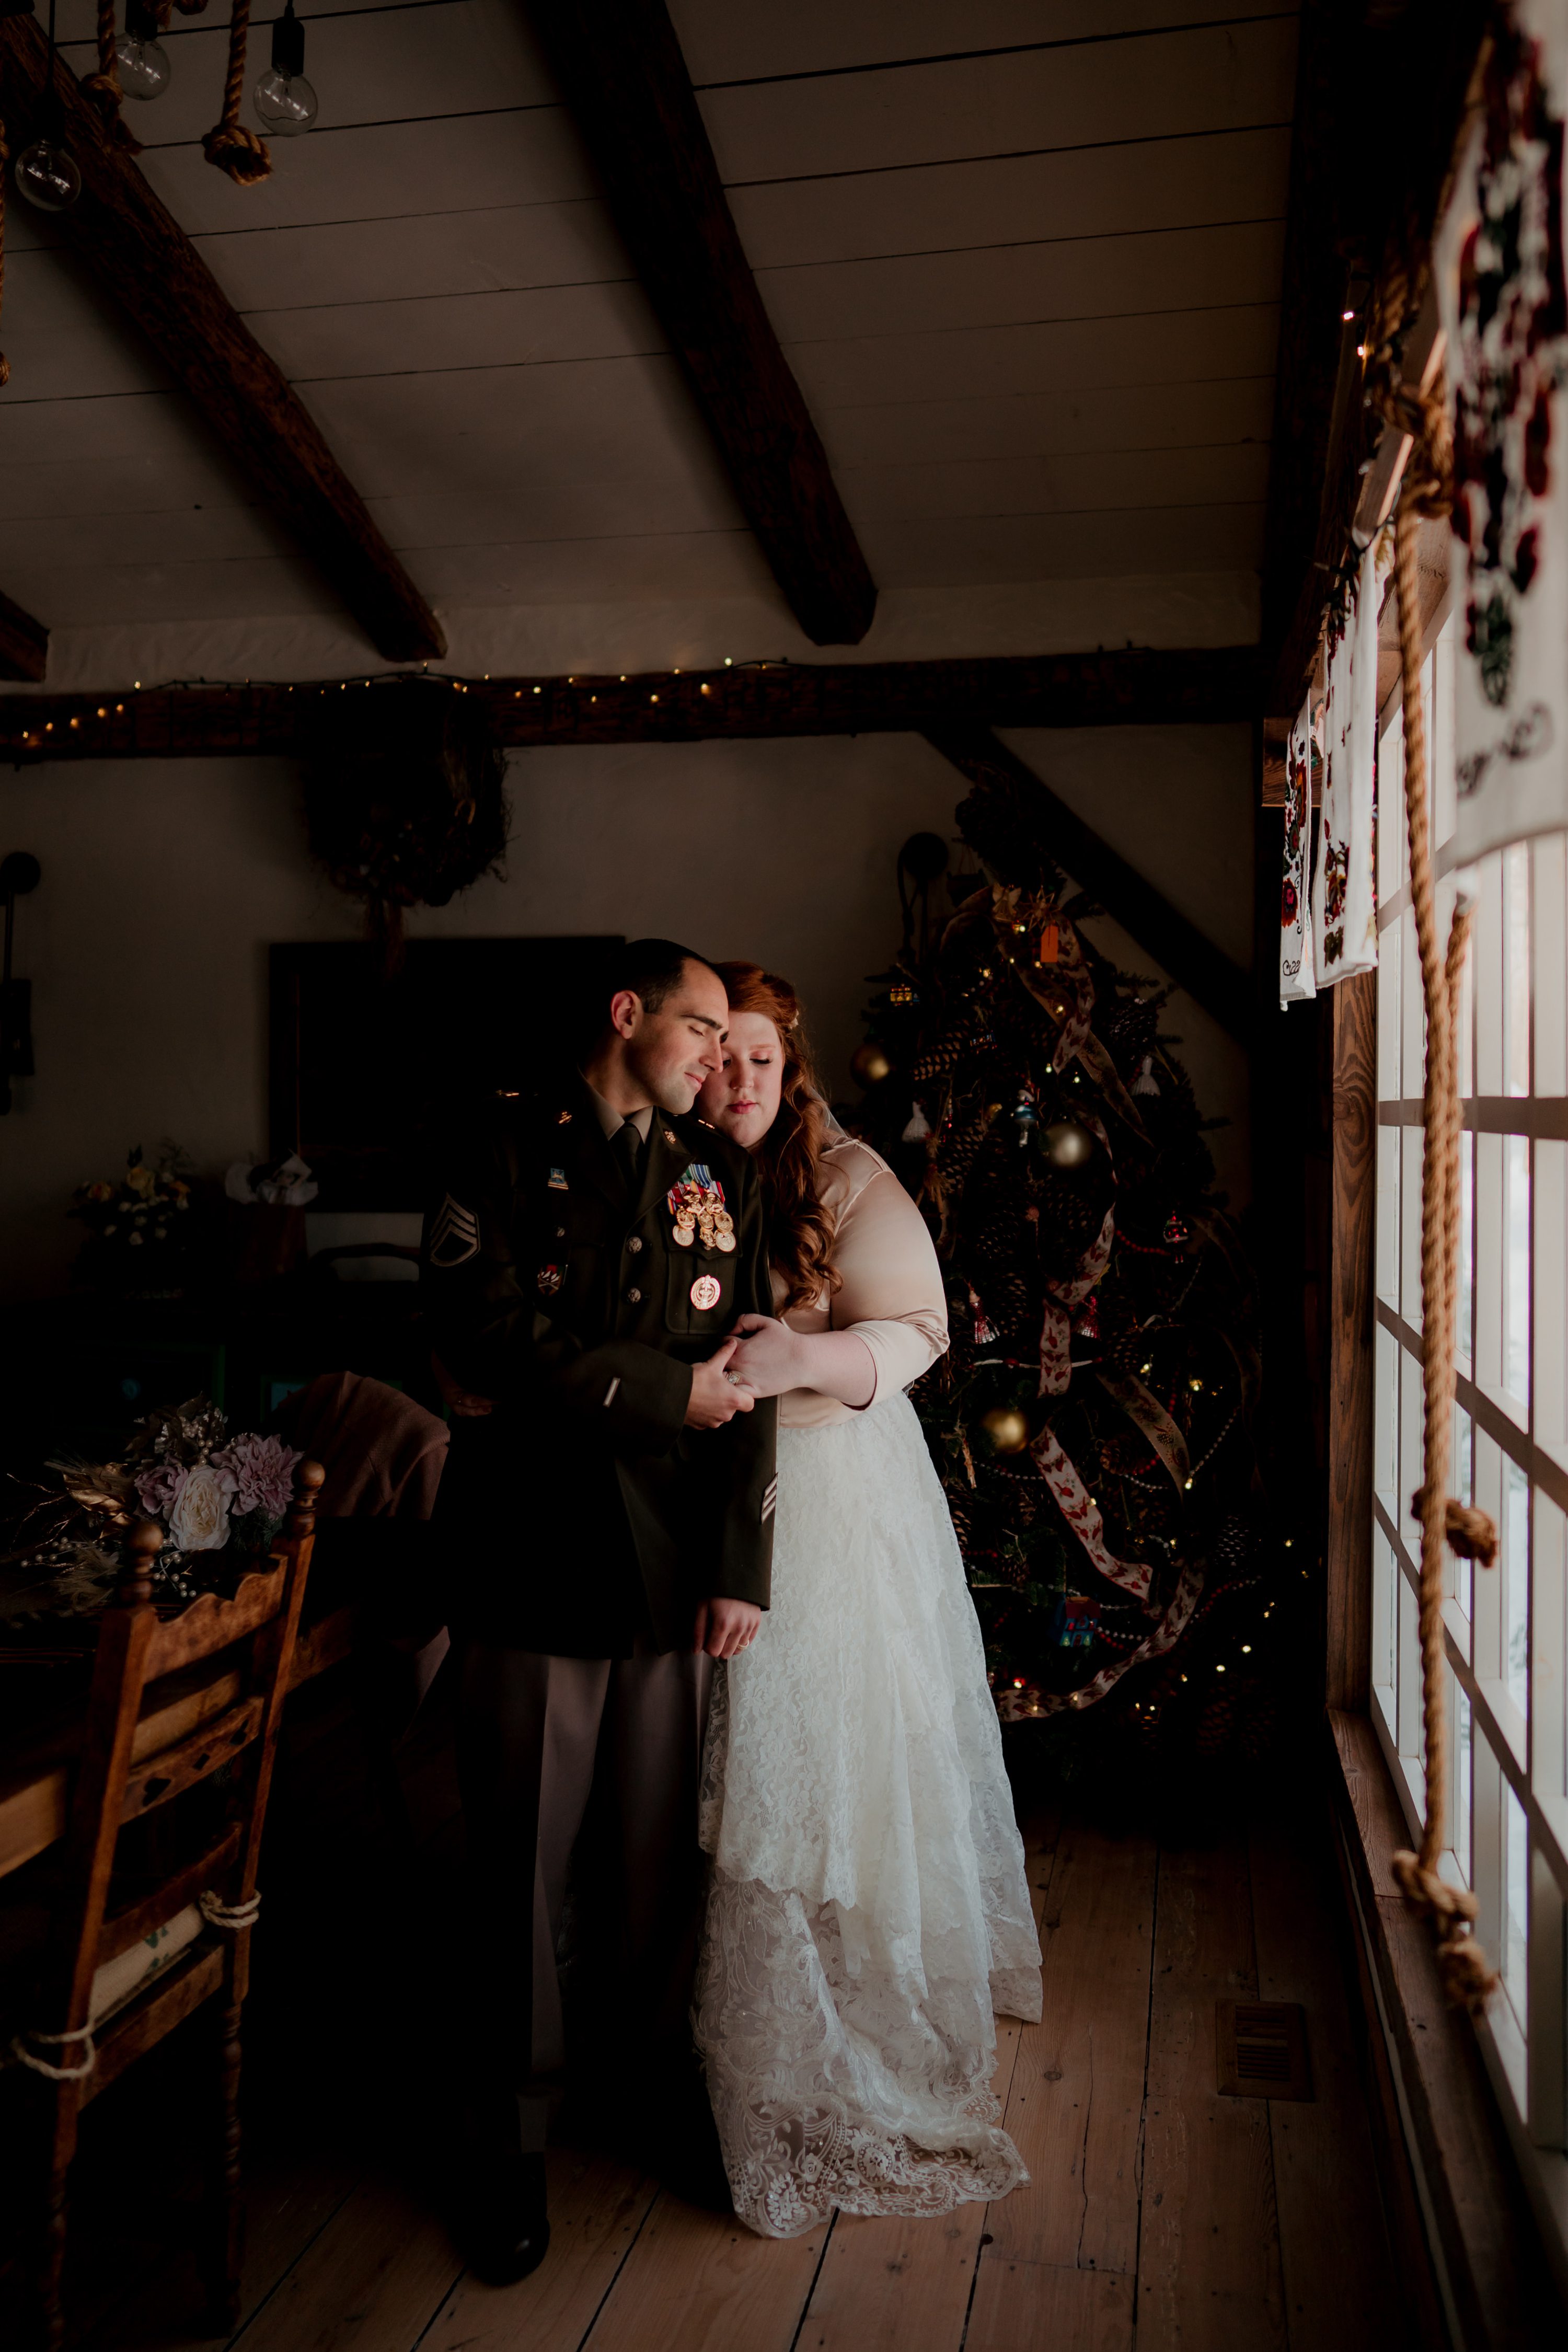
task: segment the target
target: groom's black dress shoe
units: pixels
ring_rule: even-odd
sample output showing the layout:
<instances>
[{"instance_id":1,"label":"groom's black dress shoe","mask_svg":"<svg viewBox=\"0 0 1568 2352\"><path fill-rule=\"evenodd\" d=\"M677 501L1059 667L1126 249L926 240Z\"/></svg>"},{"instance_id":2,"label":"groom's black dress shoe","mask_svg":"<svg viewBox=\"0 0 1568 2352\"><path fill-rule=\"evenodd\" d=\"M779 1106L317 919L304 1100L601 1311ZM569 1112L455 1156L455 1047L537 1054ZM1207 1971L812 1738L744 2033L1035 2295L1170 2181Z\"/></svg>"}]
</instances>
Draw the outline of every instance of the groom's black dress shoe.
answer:
<instances>
[{"instance_id":1,"label":"groom's black dress shoe","mask_svg":"<svg viewBox=\"0 0 1568 2352\"><path fill-rule=\"evenodd\" d=\"M544 2155L516 2155L472 2181L467 2204L459 2221L458 2236L470 2268L483 2284L498 2286L517 2283L530 2274L543 2259L550 2242Z\"/></svg>"}]
</instances>

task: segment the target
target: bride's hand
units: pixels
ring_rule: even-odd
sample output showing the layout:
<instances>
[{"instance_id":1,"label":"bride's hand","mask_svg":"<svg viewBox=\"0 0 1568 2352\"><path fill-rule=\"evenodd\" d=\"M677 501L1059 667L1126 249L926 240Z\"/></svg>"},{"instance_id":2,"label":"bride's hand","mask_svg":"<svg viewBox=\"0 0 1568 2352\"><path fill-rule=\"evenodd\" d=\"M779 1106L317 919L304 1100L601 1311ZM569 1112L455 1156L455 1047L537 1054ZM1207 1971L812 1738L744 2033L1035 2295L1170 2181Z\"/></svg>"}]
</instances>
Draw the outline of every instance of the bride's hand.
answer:
<instances>
[{"instance_id":1,"label":"bride's hand","mask_svg":"<svg viewBox=\"0 0 1568 2352\"><path fill-rule=\"evenodd\" d=\"M779 1319L751 1313L739 1318L731 1334L739 1342L730 1366L742 1385L759 1399L777 1396L801 1384L799 1337Z\"/></svg>"}]
</instances>

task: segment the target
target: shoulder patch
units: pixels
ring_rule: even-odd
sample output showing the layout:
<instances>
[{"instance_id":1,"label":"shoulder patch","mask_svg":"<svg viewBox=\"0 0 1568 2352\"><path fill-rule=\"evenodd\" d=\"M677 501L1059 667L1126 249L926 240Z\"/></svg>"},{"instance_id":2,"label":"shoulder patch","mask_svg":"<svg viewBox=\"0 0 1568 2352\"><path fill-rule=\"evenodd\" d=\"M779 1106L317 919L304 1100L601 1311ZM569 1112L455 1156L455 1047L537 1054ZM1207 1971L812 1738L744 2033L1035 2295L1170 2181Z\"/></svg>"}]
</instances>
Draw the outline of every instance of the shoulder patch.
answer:
<instances>
[{"instance_id":1,"label":"shoulder patch","mask_svg":"<svg viewBox=\"0 0 1568 2352\"><path fill-rule=\"evenodd\" d=\"M431 1265L440 1270L452 1270L479 1253L479 1237L477 1215L447 1193L430 1228L427 1254Z\"/></svg>"}]
</instances>

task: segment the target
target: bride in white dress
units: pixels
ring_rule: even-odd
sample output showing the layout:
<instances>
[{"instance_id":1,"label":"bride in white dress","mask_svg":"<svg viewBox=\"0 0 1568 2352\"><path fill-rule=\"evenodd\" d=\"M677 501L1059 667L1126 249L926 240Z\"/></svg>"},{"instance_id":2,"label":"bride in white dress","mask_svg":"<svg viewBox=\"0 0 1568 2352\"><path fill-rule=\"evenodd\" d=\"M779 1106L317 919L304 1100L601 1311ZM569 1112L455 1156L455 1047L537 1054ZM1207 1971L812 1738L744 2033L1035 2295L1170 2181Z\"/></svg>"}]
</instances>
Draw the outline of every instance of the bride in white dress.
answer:
<instances>
[{"instance_id":1,"label":"bride in white dress","mask_svg":"<svg viewBox=\"0 0 1568 2352\"><path fill-rule=\"evenodd\" d=\"M793 989L752 964L719 965L732 1007L724 1068L702 1092L700 1115L757 1155L772 1216L777 1320L747 1317L731 1375L781 1402L773 1604L752 1647L716 1671L701 1826L711 1870L694 2020L736 2212L752 2230L775 2238L804 2233L831 2213L928 2215L1005 2194L1027 2177L992 2094L997 2011L1034 2021L1040 2015L1039 1948L978 1625L943 1495L905 1390L947 1346L943 1284L924 1221L891 1171L868 1146L834 1128L813 1082Z\"/></svg>"}]
</instances>

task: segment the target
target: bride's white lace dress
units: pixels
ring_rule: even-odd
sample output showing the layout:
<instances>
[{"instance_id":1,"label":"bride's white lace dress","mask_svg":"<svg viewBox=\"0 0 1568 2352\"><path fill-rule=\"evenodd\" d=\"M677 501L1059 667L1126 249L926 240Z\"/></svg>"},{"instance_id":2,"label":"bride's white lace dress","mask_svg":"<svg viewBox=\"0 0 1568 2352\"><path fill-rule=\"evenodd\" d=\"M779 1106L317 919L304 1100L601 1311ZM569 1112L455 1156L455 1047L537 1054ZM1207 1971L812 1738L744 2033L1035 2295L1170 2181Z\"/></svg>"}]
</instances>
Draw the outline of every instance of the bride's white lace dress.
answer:
<instances>
[{"instance_id":1,"label":"bride's white lace dress","mask_svg":"<svg viewBox=\"0 0 1568 2352\"><path fill-rule=\"evenodd\" d=\"M696 2005L696 2029L737 2212L756 2231L783 2238L808 2230L837 2207L853 2213L929 2214L1005 2193L1027 2176L992 2095L996 2011L1033 2020L1040 2014L1039 1950L981 1639L942 1491L902 1385L882 1395L882 1376L908 1371L909 1339L886 1302L889 1255L883 1234L871 1319L842 1310L833 1321L859 1329L879 1359L879 1399L861 1413L780 1429L773 1604L752 1649L716 1672L701 1823L712 1870ZM838 1147L840 1187L856 1202L873 1180L883 1187L864 1228L894 1221L900 1250L931 1249L918 1214L898 1187L920 1241L900 1223L885 1164L859 1143ZM835 1263L845 1264L857 1235L843 1217Z\"/></svg>"}]
</instances>

